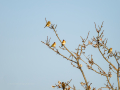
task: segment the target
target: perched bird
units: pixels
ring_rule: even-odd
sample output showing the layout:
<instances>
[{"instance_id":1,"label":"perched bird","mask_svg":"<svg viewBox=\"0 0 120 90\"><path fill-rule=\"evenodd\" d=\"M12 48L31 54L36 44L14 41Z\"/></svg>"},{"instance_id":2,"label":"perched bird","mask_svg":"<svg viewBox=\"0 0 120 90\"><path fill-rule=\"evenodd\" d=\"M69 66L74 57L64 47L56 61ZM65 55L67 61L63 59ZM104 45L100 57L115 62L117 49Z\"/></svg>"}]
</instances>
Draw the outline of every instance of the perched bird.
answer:
<instances>
[{"instance_id":1,"label":"perched bird","mask_svg":"<svg viewBox=\"0 0 120 90\"><path fill-rule=\"evenodd\" d=\"M108 51L108 53L111 53L112 52L112 48L111 47Z\"/></svg>"},{"instance_id":2,"label":"perched bird","mask_svg":"<svg viewBox=\"0 0 120 90\"><path fill-rule=\"evenodd\" d=\"M65 84L66 83L62 82L62 86L63 90L65 89Z\"/></svg>"},{"instance_id":3,"label":"perched bird","mask_svg":"<svg viewBox=\"0 0 120 90\"><path fill-rule=\"evenodd\" d=\"M66 41L64 40L63 39L61 47L65 45Z\"/></svg>"},{"instance_id":4,"label":"perched bird","mask_svg":"<svg viewBox=\"0 0 120 90\"><path fill-rule=\"evenodd\" d=\"M82 67L82 64L79 64L80 67Z\"/></svg>"},{"instance_id":5,"label":"perched bird","mask_svg":"<svg viewBox=\"0 0 120 90\"><path fill-rule=\"evenodd\" d=\"M51 23L49 20L46 24L47 25L43 28L48 27L52 24Z\"/></svg>"},{"instance_id":6,"label":"perched bird","mask_svg":"<svg viewBox=\"0 0 120 90\"><path fill-rule=\"evenodd\" d=\"M56 46L56 42L54 42L51 46L51 47L55 47Z\"/></svg>"}]
</instances>

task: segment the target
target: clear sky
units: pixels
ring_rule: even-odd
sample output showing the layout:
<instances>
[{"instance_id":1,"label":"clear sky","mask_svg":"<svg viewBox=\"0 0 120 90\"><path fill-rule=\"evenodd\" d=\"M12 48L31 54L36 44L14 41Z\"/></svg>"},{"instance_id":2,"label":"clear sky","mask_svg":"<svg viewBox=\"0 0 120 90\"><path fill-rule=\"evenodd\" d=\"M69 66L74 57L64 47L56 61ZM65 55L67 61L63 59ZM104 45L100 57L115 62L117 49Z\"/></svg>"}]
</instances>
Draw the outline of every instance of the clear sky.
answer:
<instances>
[{"instance_id":1,"label":"clear sky","mask_svg":"<svg viewBox=\"0 0 120 90\"><path fill-rule=\"evenodd\" d=\"M89 31L90 31L89 39L90 41L93 36L97 36L95 29L94 21L97 25L97 26L102 24L104 20L103 28L104 32L104 38L109 39L107 44L108 48L112 47L114 52L115 50L120 51L120 45L119 40L120 36L120 0L62 0L0 0L0 90L59 90L56 88L54 89L50 87L59 81L67 82L65 81L72 79L70 86L76 86L76 90L83 90L83 87L81 87L80 82L84 82L83 77L79 69L72 67L71 63L65 59L58 55L41 42L46 40L47 36L52 39L50 43L51 45L54 41L58 44L56 46L59 50L60 43L56 37L54 32L48 28L44 28L45 24L45 17L53 24L57 24L57 33L61 40L64 39L66 40L66 47L71 51L76 51L75 48L77 48L79 44L82 44L80 36L86 38ZM102 76L97 74L94 72L87 69L85 64L83 64L83 70L88 81L92 84L92 88L94 87L98 88L104 86L106 83L106 78ZM92 53L94 61L98 64L108 73L108 65L101 55L100 55L99 51L91 46L86 48L86 56L91 55ZM111 79L111 83L117 86L117 78L114 73ZM68 57L70 54L66 51L60 50L61 53ZM113 57L109 60L117 67L117 65ZM82 57L86 62L88 61L82 55ZM93 68L96 69L98 68Z\"/></svg>"}]
</instances>

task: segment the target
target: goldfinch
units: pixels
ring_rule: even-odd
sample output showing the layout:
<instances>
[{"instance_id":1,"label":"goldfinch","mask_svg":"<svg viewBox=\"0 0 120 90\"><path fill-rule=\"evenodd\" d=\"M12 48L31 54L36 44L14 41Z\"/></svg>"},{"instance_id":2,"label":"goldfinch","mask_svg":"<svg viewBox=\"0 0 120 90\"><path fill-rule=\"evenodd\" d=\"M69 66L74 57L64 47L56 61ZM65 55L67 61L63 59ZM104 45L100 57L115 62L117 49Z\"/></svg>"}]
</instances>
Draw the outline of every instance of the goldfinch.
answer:
<instances>
[{"instance_id":1,"label":"goldfinch","mask_svg":"<svg viewBox=\"0 0 120 90\"><path fill-rule=\"evenodd\" d=\"M65 84L66 83L62 82L62 86L63 90L65 89Z\"/></svg>"},{"instance_id":2,"label":"goldfinch","mask_svg":"<svg viewBox=\"0 0 120 90\"><path fill-rule=\"evenodd\" d=\"M80 67L82 67L82 64L79 64Z\"/></svg>"},{"instance_id":3,"label":"goldfinch","mask_svg":"<svg viewBox=\"0 0 120 90\"><path fill-rule=\"evenodd\" d=\"M48 27L52 24L51 23L49 20L46 24L47 25L43 28Z\"/></svg>"},{"instance_id":4,"label":"goldfinch","mask_svg":"<svg viewBox=\"0 0 120 90\"><path fill-rule=\"evenodd\" d=\"M66 41L64 40L63 39L61 47L65 45Z\"/></svg>"},{"instance_id":5,"label":"goldfinch","mask_svg":"<svg viewBox=\"0 0 120 90\"><path fill-rule=\"evenodd\" d=\"M56 46L56 42L54 42L51 46L51 47L55 47Z\"/></svg>"},{"instance_id":6,"label":"goldfinch","mask_svg":"<svg viewBox=\"0 0 120 90\"><path fill-rule=\"evenodd\" d=\"M108 53L111 53L112 52L112 48L111 47L108 51Z\"/></svg>"}]
</instances>

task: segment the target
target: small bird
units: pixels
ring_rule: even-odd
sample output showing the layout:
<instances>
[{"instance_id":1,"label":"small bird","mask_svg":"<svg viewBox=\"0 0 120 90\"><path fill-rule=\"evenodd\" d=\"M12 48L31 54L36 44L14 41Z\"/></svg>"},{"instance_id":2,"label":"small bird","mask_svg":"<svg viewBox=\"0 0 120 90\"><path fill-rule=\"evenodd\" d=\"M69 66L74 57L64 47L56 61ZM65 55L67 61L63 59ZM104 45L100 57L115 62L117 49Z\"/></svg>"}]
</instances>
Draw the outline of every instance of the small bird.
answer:
<instances>
[{"instance_id":1,"label":"small bird","mask_svg":"<svg viewBox=\"0 0 120 90\"><path fill-rule=\"evenodd\" d=\"M80 67L82 67L82 64L79 64Z\"/></svg>"},{"instance_id":2,"label":"small bird","mask_svg":"<svg viewBox=\"0 0 120 90\"><path fill-rule=\"evenodd\" d=\"M48 27L52 24L51 23L49 20L46 24L47 25L43 28Z\"/></svg>"},{"instance_id":3,"label":"small bird","mask_svg":"<svg viewBox=\"0 0 120 90\"><path fill-rule=\"evenodd\" d=\"M56 46L56 42L54 42L51 46L51 47L55 47Z\"/></svg>"},{"instance_id":4,"label":"small bird","mask_svg":"<svg viewBox=\"0 0 120 90\"><path fill-rule=\"evenodd\" d=\"M65 39L64 41L63 39L61 46L61 47L65 45L66 43Z\"/></svg>"},{"instance_id":5,"label":"small bird","mask_svg":"<svg viewBox=\"0 0 120 90\"><path fill-rule=\"evenodd\" d=\"M108 51L108 53L111 53L112 52L112 48L111 47Z\"/></svg>"},{"instance_id":6,"label":"small bird","mask_svg":"<svg viewBox=\"0 0 120 90\"><path fill-rule=\"evenodd\" d=\"M66 83L62 82L62 86L63 90L65 89L65 84Z\"/></svg>"}]
</instances>

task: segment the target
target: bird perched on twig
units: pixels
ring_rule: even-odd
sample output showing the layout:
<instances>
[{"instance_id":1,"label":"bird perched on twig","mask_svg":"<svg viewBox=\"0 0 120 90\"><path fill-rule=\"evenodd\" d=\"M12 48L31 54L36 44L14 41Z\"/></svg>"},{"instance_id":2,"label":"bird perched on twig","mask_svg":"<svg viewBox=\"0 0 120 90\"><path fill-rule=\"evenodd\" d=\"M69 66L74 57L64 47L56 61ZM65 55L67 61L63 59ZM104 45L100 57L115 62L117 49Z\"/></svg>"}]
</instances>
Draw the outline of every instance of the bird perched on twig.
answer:
<instances>
[{"instance_id":1,"label":"bird perched on twig","mask_svg":"<svg viewBox=\"0 0 120 90\"><path fill-rule=\"evenodd\" d=\"M61 46L61 47L65 45L66 43L65 39L64 41L63 39Z\"/></svg>"},{"instance_id":2,"label":"bird perched on twig","mask_svg":"<svg viewBox=\"0 0 120 90\"><path fill-rule=\"evenodd\" d=\"M62 82L62 86L63 90L65 89L65 84L66 83Z\"/></svg>"},{"instance_id":3,"label":"bird perched on twig","mask_svg":"<svg viewBox=\"0 0 120 90\"><path fill-rule=\"evenodd\" d=\"M56 42L54 42L51 46L51 47L55 47L56 46Z\"/></svg>"},{"instance_id":4,"label":"bird perched on twig","mask_svg":"<svg viewBox=\"0 0 120 90\"><path fill-rule=\"evenodd\" d=\"M47 25L43 28L48 27L52 24L51 23L49 20L46 24Z\"/></svg>"},{"instance_id":5,"label":"bird perched on twig","mask_svg":"<svg viewBox=\"0 0 120 90\"><path fill-rule=\"evenodd\" d=\"M112 48L111 47L108 51L108 53L111 53L112 52Z\"/></svg>"}]
</instances>

